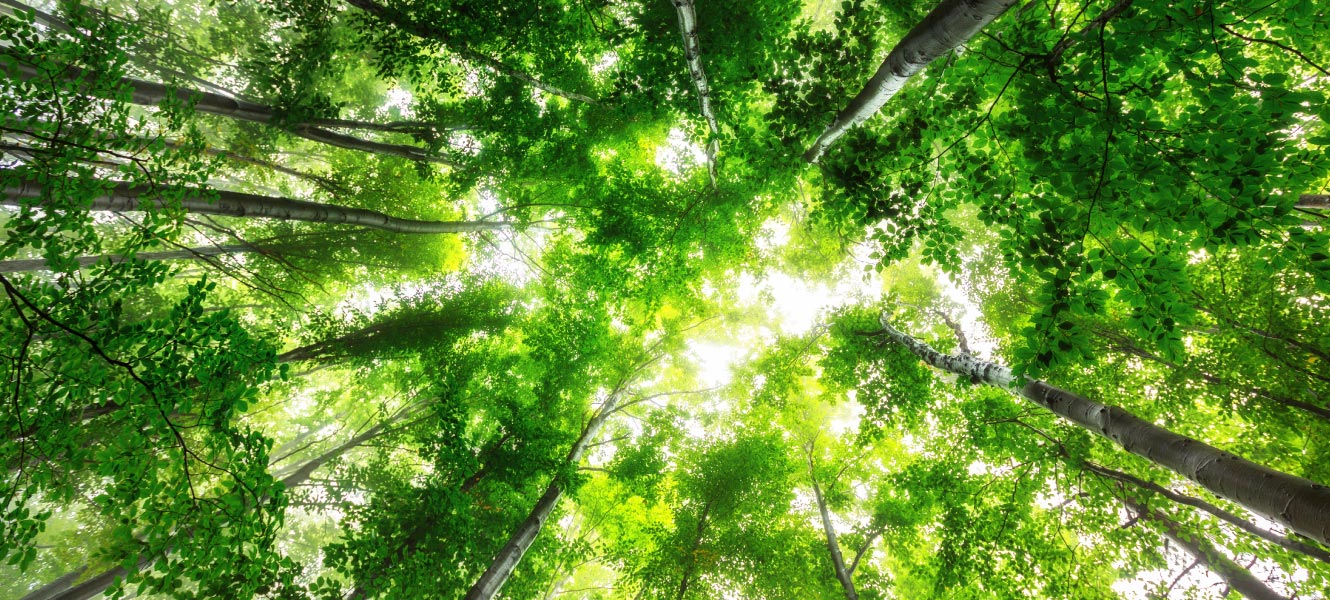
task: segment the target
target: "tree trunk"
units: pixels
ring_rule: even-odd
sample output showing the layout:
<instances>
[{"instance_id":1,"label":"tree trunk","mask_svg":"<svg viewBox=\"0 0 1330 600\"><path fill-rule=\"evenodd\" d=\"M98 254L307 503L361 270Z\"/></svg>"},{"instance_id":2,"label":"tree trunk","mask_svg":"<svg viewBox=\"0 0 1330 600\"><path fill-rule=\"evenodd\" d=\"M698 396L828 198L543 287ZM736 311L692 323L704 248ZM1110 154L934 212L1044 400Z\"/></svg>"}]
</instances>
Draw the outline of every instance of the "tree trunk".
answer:
<instances>
[{"instance_id":1,"label":"tree trunk","mask_svg":"<svg viewBox=\"0 0 1330 600\"><path fill-rule=\"evenodd\" d=\"M57 594L72 587L73 583L88 569L88 564L83 564L75 569L46 584L22 597L21 600L50 600Z\"/></svg>"},{"instance_id":2,"label":"tree trunk","mask_svg":"<svg viewBox=\"0 0 1330 600\"><path fill-rule=\"evenodd\" d=\"M280 480L286 488L295 487L305 482L316 470L332 460L361 445L387 432L386 429L409 415L411 411L403 410L392 417L376 425L338 446L307 462ZM46 600L87 600L104 592L119 577L123 577L128 573L123 566L116 566L79 584L43 597L26 598L21 600L35 600L39 598ZM155 561L155 557L140 557L139 570L146 568Z\"/></svg>"},{"instance_id":3,"label":"tree trunk","mask_svg":"<svg viewBox=\"0 0 1330 600\"><path fill-rule=\"evenodd\" d=\"M129 102L145 106L156 106L170 97L191 106L200 112L278 127L276 112L272 107L214 93L171 86L125 77L119 82L131 91ZM282 126L291 133L309 140L347 149L400 157L415 161L457 166L456 162L449 158L418 147L377 142L338 133L306 123ZM23 79L43 78L43 74L33 66L17 61L17 75ZM69 81L76 82L85 76L84 70L68 65L61 74Z\"/></svg>"},{"instance_id":4,"label":"tree trunk","mask_svg":"<svg viewBox=\"0 0 1330 600\"><path fill-rule=\"evenodd\" d=\"M560 499L563 491L557 479L550 482L545 492L524 520L497 554L491 564L466 594L465 600L491 600L507 581L524 554L533 542ZM621 389L611 394L584 428L565 459L565 464L576 465L611 414L623 393Z\"/></svg>"},{"instance_id":5,"label":"tree trunk","mask_svg":"<svg viewBox=\"0 0 1330 600\"><path fill-rule=\"evenodd\" d=\"M1330 209L1330 194L1308 194L1301 195L1295 205L1296 208L1323 210Z\"/></svg>"},{"instance_id":6,"label":"tree trunk","mask_svg":"<svg viewBox=\"0 0 1330 600\"><path fill-rule=\"evenodd\" d=\"M214 246L155 252L142 252L135 254L135 258L148 261L190 259L206 256L243 253L256 251L252 247L240 245L229 245L227 246ZM0 261L0 273L10 273L42 270L48 268L45 259L22 259L16 260ZM83 256L75 259L80 266L85 268L102 262L117 263L127 260L125 255L107 254L105 255Z\"/></svg>"},{"instance_id":7,"label":"tree trunk","mask_svg":"<svg viewBox=\"0 0 1330 600\"><path fill-rule=\"evenodd\" d=\"M45 600L88 600L101 594L111 586L116 580L125 578L129 573L124 566L120 565L107 570L76 585L62 589L41 597ZM138 570L146 569L154 560L150 558L141 558L137 566ZM28 596L21 600L31 600Z\"/></svg>"},{"instance_id":8,"label":"tree trunk","mask_svg":"<svg viewBox=\"0 0 1330 600\"><path fill-rule=\"evenodd\" d=\"M1219 577L1234 590L1251 600L1289 600L1286 596L1280 595L1254 576L1250 571L1233 561L1220 551L1202 535L1182 530L1179 524L1158 511L1149 509L1133 501L1123 498L1123 503L1143 519L1159 524L1167 540L1180 547L1206 568Z\"/></svg>"},{"instance_id":9,"label":"tree trunk","mask_svg":"<svg viewBox=\"0 0 1330 600\"><path fill-rule=\"evenodd\" d=\"M685 56L691 79L699 96L700 110L709 127L711 138L707 145L708 169L711 184L714 189L716 185L717 177L716 157L719 149L719 125L712 108L708 82L700 60L701 51L698 39L696 14L694 8L694 0L671 0L676 8L678 16L680 31L683 39Z\"/></svg>"},{"instance_id":10,"label":"tree trunk","mask_svg":"<svg viewBox=\"0 0 1330 600\"><path fill-rule=\"evenodd\" d=\"M709 513L714 499L708 501L699 517L692 549L687 557L687 563L681 577L679 588L675 600L684 600L696 566L697 552L701 545L708 522Z\"/></svg>"},{"instance_id":11,"label":"tree trunk","mask_svg":"<svg viewBox=\"0 0 1330 600\"><path fill-rule=\"evenodd\" d=\"M837 579L841 582L847 600L858 600L858 595L852 580L852 574L846 567L829 511L817 481L813 479L812 484L819 510L828 547ZM812 463L810 455L809 468L812 476Z\"/></svg>"},{"instance_id":12,"label":"tree trunk","mask_svg":"<svg viewBox=\"0 0 1330 600\"><path fill-rule=\"evenodd\" d=\"M392 217L377 211L284 198L225 191L210 191L218 196L216 202L207 198L202 190L188 189L193 195L180 199L180 205L186 213L219 215L250 218L257 217L308 222L352 225L398 233L438 234L488 231L507 228L510 224L501 222L461 221L422 221ZM88 210L122 212L143 210L142 204L146 203L160 210L168 206L147 187L122 183L115 186L109 194L94 198ZM11 185L5 189L5 197L0 204L19 207L23 200L35 200L38 205L42 200L42 188L35 182L29 180L17 185Z\"/></svg>"},{"instance_id":13,"label":"tree trunk","mask_svg":"<svg viewBox=\"0 0 1330 600\"><path fill-rule=\"evenodd\" d=\"M382 21L418 37L437 41L462 58L496 73L515 79L556 96L579 102L595 105L599 104L596 100L584 95L566 91L543 82L529 74L504 64L498 60L465 47L448 40L444 32L426 24L418 22L402 12L372 0L347 0L348 4L372 15Z\"/></svg>"},{"instance_id":14,"label":"tree trunk","mask_svg":"<svg viewBox=\"0 0 1330 600\"><path fill-rule=\"evenodd\" d=\"M1219 450L1200 441L1175 433L1144 420L1119 407L1102 404L1040 381L1016 379L1008 368L969 356L948 356L893 328L883 314L881 320L884 333L892 340L903 345L925 362L941 370L1017 393L1079 426L1108 438L1126 450L1186 477L1218 496L1240 504L1255 513L1280 523L1299 533L1324 544L1330 544L1330 488L1303 478L1280 472Z\"/></svg>"},{"instance_id":15,"label":"tree trunk","mask_svg":"<svg viewBox=\"0 0 1330 600\"><path fill-rule=\"evenodd\" d=\"M1082 465L1093 473L1120 482L1131 484L1142 491L1156 493L1174 502L1199 509L1252 535L1288 550L1301 553L1330 565L1330 552L1298 542L1270 531L1217 506L1198 498L1178 493L1153 483L1124 472L1086 461Z\"/></svg>"},{"instance_id":16,"label":"tree trunk","mask_svg":"<svg viewBox=\"0 0 1330 600\"><path fill-rule=\"evenodd\" d=\"M816 163L836 140L850 129L872 116L905 85L910 78L925 68L929 63L967 41L1014 4L1016 0L944 0L906 35L893 49L860 93L842 110L802 157L810 163Z\"/></svg>"}]
</instances>

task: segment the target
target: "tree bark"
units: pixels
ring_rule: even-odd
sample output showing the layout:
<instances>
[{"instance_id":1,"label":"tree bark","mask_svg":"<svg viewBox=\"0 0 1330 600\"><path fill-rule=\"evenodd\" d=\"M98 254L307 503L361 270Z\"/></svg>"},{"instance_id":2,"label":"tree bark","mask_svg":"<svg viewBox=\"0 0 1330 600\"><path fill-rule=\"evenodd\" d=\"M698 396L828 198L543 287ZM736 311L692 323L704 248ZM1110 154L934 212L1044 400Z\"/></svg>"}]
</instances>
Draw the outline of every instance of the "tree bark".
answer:
<instances>
[{"instance_id":1,"label":"tree bark","mask_svg":"<svg viewBox=\"0 0 1330 600\"><path fill-rule=\"evenodd\" d=\"M1201 499L1175 492L1149 481L1144 480L1124 472L1086 461L1084 467L1094 473L1121 482L1130 484L1143 491L1156 493L1176 503L1199 509L1252 535L1291 551L1298 552L1326 563L1330 565L1330 552L1278 535L1232 513Z\"/></svg>"},{"instance_id":2,"label":"tree bark","mask_svg":"<svg viewBox=\"0 0 1330 600\"><path fill-rule=\"evenodd\" d=\"M909 78L921 71L931 62L965 42L1016 3L1015 0L944 0L905 36L893 49L863 89L832 121L802 157L808 162L816 164L834 142L851 128L868 119L905 86Z\"/></svg>"},{"instance_id":3,"label":"tree bark","mask_svg":"<svg viewBox=\"0 0 1330 600\"><path fill-rule=\"evenodd\" d=\"M892 327L885 314L880 317L884 335L904 346L926 363L944 371L1014 392L1080 426L1107 438L1126 450L1190 479L1216 495L1239 504L1255 513L1280 523L1301 534L1324 544L1330 544L1330 488L1306 479L1268 468L1153 424L1119 407L1103 404L1036 380L1017 380L1009 368L968 356L947 356Z\"/></svg>"},{"instance_id":4,"label":"tree bark","mask_svg":"<svg viewBox=\"0 0 1330 600\"><path fill-rule=\"evenodd\" d=\"M504 64L498 60L465 47L448 40L444 32L424 23L418 22L405 13L372 0L347 0L348 4L372 15L382 21L418 37L436 41L447 47L450 51L468 61L494 72L520 81L556 96L579 102L595 105L600 104L588 96L563 90L544 82L529 74Z\"/></svg>"},{"instance_id":5,"label":"tree bark","mask_svg":"<svg viewBox=\"0 0 1330 600\"><path fill-rule=\"evenodd\" d=\"M841 584L847 600L858 600L858 595L852 580L852 574L846 567L829 511L821 490L815 478L813 478L812 483L816 501L818 506L829 551L837 579ZM812 463L810 454L809 466L812 477Z\"/></svg>"},{"instance_id":6,"label":"tree bark","mask_svg":"<svg viewBox=\"0 0 1330 600\"><path fill-rule=\"evenodd\" d=\"M189 189L192 194L180 200L180 206L187 213L253 218L257 217L308 222L352 225L398 233L431 234L479 232L508 228L509 223L473 221L425 221L397 218L371 210L282 198L227 191L213 191L219 197L215 202L205 198L203 190ZM115 186L108 194L93 198L88 210L95 211L127 212L143 210L144 202L159 210L167 207L165 202L156 197L151 188L122 183ZM6 187L2 205L20 206L23 200L35 200L39 205L42 199L42 187L29 179L20 184Z\"/></svg>"},{"instance_id":7,"label":"tree bark","mask_svg":"<svg viewBox=\"0 0 1330 600\"><path fill-rule=\"evenodd\" d=\"M1298 201L1294 204L1296 208L1323 210L1330 209L1330 194L1306 194L1300 196Z\"/></svg>"},{"instance_id":8,"label":"tree bark","mask_svg":"<svg viewBox=\"0 0 1330 600\"><path fill-rule=\"evenodd\" d=\"M101 594L113 584L118 578L122 579L127 576L128 572L122 564L107 570L76 585L59 590L42 597L45 600L88 600ZM137 566L139 570L146 568L154 561L150 558L141 558ZM21 600L30 600L27 596Z\"/></svg>"},{"instance_id":9,"label":"tree bark","mask_svg":"<svg viewBox=\"0 0 1330 600\"><path fill-rule=\"evenodd\" d=\"M176 87L122 76L120 83L131 91L129 102L145 106L155 106L168 99L174 99L190 105L199 112L278 127L276 112L272 107L215 93ZM415 161L458 166L454 160L418 147L377 142L335 132L306 123L283 126L286 131L303 138L341 148L400 157ZM18 76L23 79L40 78L44 76L37 68L22 62L16 62ZM78 82L85 74L84 70L68 65L61 74L69 81Z\"/></svg>"},{"instance_id":10,"label":"tree bark","mask_svg":"<svg viewBox=\"0 0 1330 600\"><path fill-rule=\"evenodd\" d=\"M708 171L712 187L716 187L717 175L716 158L719 148L719 125L712 108L708 81L700 60L701 52L698 40L696 14L694 8L694 0L672 0L678 16L680 30L683 40L686 61L693 84L698 94L701 112L708 125L711 137L707 145Z\"/></svg>"},{"instance_id":11,"label":"tree bark","mask_svg":"<svg viewBox=\"0 0 1330 600\"><path fill-rule=\"evenodd\" d=\"M227 246L214 246L155 252L141 252L134 255L138 259L151 261L164 260L193 259L202 256L212 256L243 253L256 251L253 247L240 245L229 245ZM46 259L21 259L17 260L0 261L0 273L9 273L33 271L47 269ZM88 267L102 262L117 263L127 261L127 256L114 254L84 256L75 258L80 267Z\"/></svg>"},{"instance_id":12,"label":"tree bark","mask_svg":"<svg viewBox=\"0 0 1330 600\"><path fill-rule=\"evenodd\" d=\"M89 568L87 564L82 565L22 597L21 600L50 600L57 594L72 587L73 583Z\"/></svg>"},{"instance_id":13,"label":"tree bark","mask_svg":"<svg viewBox=\"0 0 1330 600\"><path fill-rule=\"evenodd\" d=\"M1202 535L1191 532L1183 531L1179 524L1161 513L1124 498L1123 503L1131 510L1145 520L1156 523L1163 529L1163 535L1171 542L1180 547L1206 568L1219 577L1234 590L1251 600L1289 600L1286 596L1277 593L1253 575L1250 571L1234 562L1212 544Z\"/></svg>"},{"instance_id":14,"label":"tree bark","mask_svg":"<svg viewBox=\"0 0 1330 600\"><path fill-rule=\"evenodd\" d=\"M508 541L497 554L491 564L465 595L465 600L492 600L506 582L526 551L534 541L562 495L563 490L557 479L550 482L546 490L525 519L514 532ZM613 412L622 394L621 389L611 394L584 428L570 450L564 462L570 465L577 465L592 441Z\"/></svg>"}]
</instances>

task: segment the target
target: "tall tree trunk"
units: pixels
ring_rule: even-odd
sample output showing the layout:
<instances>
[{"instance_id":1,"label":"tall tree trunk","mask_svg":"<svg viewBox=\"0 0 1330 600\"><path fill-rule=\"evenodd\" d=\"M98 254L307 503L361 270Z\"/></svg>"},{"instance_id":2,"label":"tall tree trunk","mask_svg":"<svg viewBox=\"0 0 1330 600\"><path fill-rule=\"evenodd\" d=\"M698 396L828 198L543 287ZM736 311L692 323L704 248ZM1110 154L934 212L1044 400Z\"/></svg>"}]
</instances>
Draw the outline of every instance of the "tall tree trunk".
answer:
<instances>
[{"instance_id":1,"label":"tall tree trunk","mask_svg":"<svg viewBox=\"0 0 1330 600\"><path fill-rule=\"evenodd\" d=\"M862 90L832 121L802 157L807 161L815 164L835 141L850 129L872 116L906 84L909 78L921 71L930 63L965 42L1016 3L1015 0L944 0L917 25L897 44Z\"/></svg>"},{"instance_id":2,"label":"tall tree trunk","mask_svg":"<svg viewBox=\"0 0 1330 600\"><path fill-rule=\"evenodd\" d=\"M1199 509L1256 537L1289 550L1303 554L1326 563L1330 565L1330 553L1323 549L1310 546L1272 532L1217 506L1198 498L1178 493L1146 480L1134 476L1125 472L1109 468L1086 460L1082 465L1093 473L1120 482L1129 484L1144 492L1154 492L1176 503Z\"/></svg>"},{"instance_id":3,"label":"tall tree trunk","mask_svg":"<svg viewBox=\"0 0 1330 600\"><path fill-rule=\"evenodd\" d=\"M72 587L73 583L88 569L88 564L84 564L33 591L22 597L21 600L50 600L57 594Z\"/></svg>"},{"instance_id":4,"label":"tall tree trunk","mask_svg":"<svg viewBox=\"0 0 1330 600\"><path fill-rule=\"evenodd\" d=\"M1188 478L1218 496L1237 503L1262 516L1283 524L1295 531L1324 544L1330 544L1330 487L1262 466L1146 421L1119 407L1102 404L1040 381L1015 378L1009 368L968 356L947 356L892 327L884 314L881 319L884 334L936 368L979 382L1012 391L1086 429L1104 436L1124 449Z\"/></svg>"},{"instance_id":5,"label":"tall tree trunk","mask_svg":"<svg viewBox=\"0 0 1330 600\"><path fill-rule=\"evenodd\" d=\"M253 247L241 245L229 245L227 246L212 246L155 252L142 252L135 254L135 258L148 261L190 259L206 256L243 253L256 251ZM21 259L17 260L0 261L0 273L11 273L41 270L48 268L45 259ZM117 263L127 260L124 255L107 254L105 255L83 256L75 259L80 267L88 267L102 262Z\"/></svg>"},{"instance_id":6,"label":"tall tree trunk","mask_svg":"<svg viewBox=\"0 0 1330 600\"><path fill-rule=\"evenodd\" d=\"M118 579L123 579L128 575L128 571L123 565L119 565L90 578L78 584L50 592L44 596L25 596L22 600L34 600L39 597L45 600L88 600L101 594L107 589ZM150 558L141 558L137 566L139 570L146 568L154 561Z\"/></svg>"},{"instance_id":7,"label":"tall tree trunk","mask_svg":"<svg viewBox=\"0 0 1330 600\"><path fill-rule=\"evenodd\" d=\"M180 199L180 205L186 213L219 215L252 218L256 217L308 222L352 225L398 233L442 234L488 231L507 228L510 224L501 222L461 221L422 221L392 217L377 211L284 198L227 191L210 191L218 196L216 202L207 198L204 191L191 189L193 195ZM165 208L165 204L147 187L121 183L114 187L110 193L93 199L88 210L122 212L139 211L145 202L159 209ZM7 186L2 205L19 206L24 199L41 201L43 188L37 183L30 180L18 185Z\"/></svg>"},{"instance_id":8,"label":"tall tree trunk","mask_svg":"<svg viewBox=\"0 0 1330 600\"><path fill-rule=\"evenodd\" d=\"M1286 596L1277 593L1257 578L1247 569L1236 563L1219 550L1202 535L1191 532L1183 531L1181 525L1159 512L1148 508L1124 497L1121 501L1141 518L1159 525L1165 538L1182 549L1213 573L1218 576L1234 590L1251 600L1289 600Z\"/></svg>"},{"instance_id":9,"label":"tall tree trunk","mask_svg":"<svg viewBox=\"0 0 1330 600\"><path fill-rule=\"evenodd\" d=\"M683 39L685 56L691 79L699 96L700 110L709 127L711 139L707 145L708 169L711 185L716 187L717 175L716 157L719 149L719 126L711 105L710 89L701 61L701 51L698 39L696 13L694 9L694 0L670 0L676 8L680 31Z\"/></svg>"},{"instance_id":10,"label":"tall tree trunk","mask_svg":"<svg viewBox=\"0 0 1330 600\"><path fill-rule=\"evenodd\" d=\"M230 97L220 94L170 86L123 76L120 83L131 91L129 102L145 106L155 106L170 98L192 105L199 112L233 118L239 120L282 127L291 133L309 140L342 148L405 158L410 160L458 166L454 160L418 147L377 142L335 132L306 123L279 125L273 107ZM17 75L24 79L42 78L43 74L36 68L24 62L16 61ZM86 75L82 69L68 65L61 74L69 81L76 82Z\"/></svg>"},{"instance_id":11,"label":"tall tree trunk","mask_svg":"<svg viewBox=\"0 0 1330 600\"><path fill-rule=\"evenodd\" d=\"M494 58L475 51L449 40L445 32L427 24L419 22L400 11L372 0L347 0L348 4L372 15L382 21L418 37L437 41L462 58L491 71L520 81L556 96L579 102L596 105L597 101L585 95L563 90L544 82L529 74L507 65Z\"/></svg>"},{"instance_id":12,"label":"tall tree trunk","mask_svg":"<svg viewBox=\"0 0 1330 600\"><path fill-rule=\"evenodd\" d=\"M697 560L697 552L701 545L708 523L709 513L715 499L708 501L704 506L697 523L693 544L680 580L680 584L676 596L676 600L684 600L692 579Z\"/></svg>"},{"instance_id":13,"label":"tall tree trunk","mask_svg":"<svg viewBox=\"0 0 1330 600\"><path fill-rule=\"evenodd\" d=\"M837 579L841 584L847 600L858 600L858 595L852 580L852 574L846 567L827 504L817 481L813 477L812 482L816 502L818 506L829 551ZM811 478L813 473L812 468L811 453L809 463Z\"/></svg>"},{"instance_id":14,"label":"tall tree trunk","mask_svg":"<svg viewBox=\"0 0 1330 600\"><path fill-rule=\"evenodd\" d=\"M491 600L506 582L526 551L534 541L562 495L563 490L556 478L549 483L545 492L524 520L497 554L491 564L465 595L465 600ZM609 396L583 430L569 451L564 463L570 465L577 465L603 425L614 411L623 391L619 389Z\"/></svg>"},{"instance_id":15,"label":"tall tree trunk","mask_svg":"<svg viewBox=\"0 0 1330 600\"><path fill-rule=\"evenodd\" d=\"M1308 194L1301 195L1295 205L1298 208L1323 210L1330 209L1330 194Z\"/></svg>"},{"instance_id":16,"label":"tall tree trunk","mask_svg":"<svg viewBox=\"0 0 1330 600\"><path fill-rule=\"evenodd\" d=\"M379 423L340 445L305 463L281 479L281 483L287 488L295 487L307 481L317 469L357 447L390 431L388 428L410 415L412 411L402 410L392 417ZM116 579L128 575L124 566L116 566L77 585L43 596L44 600L88 600L106 591ZM156 557L140 557L138 570L147 568L155 561ZM36 600L26 597L21 600Z\"/></svg>"}]
</instances>

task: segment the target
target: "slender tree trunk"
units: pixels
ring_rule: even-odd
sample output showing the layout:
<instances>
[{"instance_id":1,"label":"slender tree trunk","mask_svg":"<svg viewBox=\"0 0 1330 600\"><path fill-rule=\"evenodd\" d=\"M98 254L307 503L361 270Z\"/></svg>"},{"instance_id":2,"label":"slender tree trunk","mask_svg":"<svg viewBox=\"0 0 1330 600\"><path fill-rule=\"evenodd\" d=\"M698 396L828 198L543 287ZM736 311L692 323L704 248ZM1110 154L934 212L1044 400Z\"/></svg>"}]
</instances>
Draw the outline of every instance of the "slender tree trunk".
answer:
<instances>
[{"instance_id":1,"label":"slender tree trunk","mask_svg":"<svg viewBox=\"0 0 1330 600\"><path fill-rule=\"evenodd\" d=\"M120 83L130 90L130 103L146 106L155 106L170 98L192 105L199 112L268 125L278 126L276 112L272 107L214 93L169 86L153 82L124 77ZM377 142L338 133L306 123L283 126L291 133L309 140L347 149L400 157L415 161L436 163L457 166L456 162L449 158L418 147ZM40 78L44 75L28 63L17 62L17 75L25 79ZM86 74L80 68L69 66L64 69L63 75L67 80L77 82Z\"/></svg>"},{"instance_id":2,"label":"slender tree trunk","mask_svg":"<svg viewBox=\"0 0 1330 600\"><path fill-rule=\"evenodd\" d=\"M239 245L229 245L227 246L214 246L155 252L142 252L135 254L135 258L148 261L190 259L206 256L243 253L256 251L252 247ZM0 273L10 273L42 270L48 268L45 259L22 259L16 260L0 261ZM111 263L123 262L128 259L123 255L108 254L104 255L84 256L75 259L80 266L85 268L102 262Z\"/></svg>"},{"instance_id":3,"label":"slender tree trunk","mask_svg":"<svg viewBox=\"0 0 1330 600\"><path fill-rule=\"evenodd\" d=\"M1014 0L944 0L906 35L893 49L863 89L832 121L803 156L807 162L816 163L835 141L850 129L872 116L905 85L910 78L922 70L931 62L964 43L1017 2Z\"/></svg>"},{"instance_id":4,"label":"slender tree trunk","mask_svg":"<svg viewBox=\"0 0 1330 600\"><path fill-rule=\"evenodd\" d=\"M88 600L101 594L111 586L116 580L125 578L129 573L124 566L120 565L107 570L76 585L59 590L44 596L44 600ZM137 566L138 570L146 569L153 562L153 558L141 558ZM21 600L31 600L26 597Z\"/></svg>"},{"instance_id":5,"label":"slender tree trunk","mask_svg":"<svg viewBox=\"0 0 1330 600\"><path fill-rule=\"evenodd\" d=\"M1257 514L1288 526L1292 530L1324 544L1330 544L1330 487L1262 466L1146 421L1119 407L1102 404L1040 381L1016 379L1008 368L969 356L947 356L892 327L884 314L881 319L884 333L892 340L903 345L925 362L937 368L969 379L1012 391L1082 427L1112 440L1124 449L1192 480L1216 495L1237 503Z\"/></svg>"},{"instance_id":6,"label":"slender tree trunk","mask_svg":"<svg viewBox=\"0 0 1330 600\"><path fill-rule=\"evenodd\" d=\"M191 195L180 199L180 206L187 213L231 216L272 218L282 220L352 225L398 233L440 234L488 231L507 228L510 224L501 222L461 221L422 221L392 217L377 211L284 198L225 191L209 191L217 196L216 202L207 198L204 191L190 189ZM160 210L166 205L150 188L123 183L114 187L110 193L93 199L88 210L122 212L142 210L144 202ZM7 187L1 205L18 206L25 200L41 202L43 189L36 182L26 181L21 184Z\"/></svg>"},{"instance_id":7,"label":"slender tree trunk","mask_svg":"<svg viewBox=\"0 0 1330 600\"><path fill-rule=\"evenodd\" d=\"M829 551L837 579L841 584L847 600L858 600L858 594L854 586L851 573L846 567L827 504L820 488L815 478L811 481L817 502ZM812 464L810 455L809 468L812 476Z\"/></svg>"},{"instance_id":8,"label":"slender tree trunk","mask_svg":"<svg viewBox=\"0 0 1330 600\"><path fill-rule=\"evenodd\" d=\"M681 577L679 588L675 600L683 600L691 583L692 576L696 566L696 554L701 545L708 522L709 514L713 501L709 500L700 514L691 551L687 558L687 563Z\"/></svg>"},{"instance_id":9,"label":"slender tree trunk","mask_svg":"<svg viewBox=\"0 0 1330 600\"><path fill-rule=\"evenodd\" d=\"M1300 196L1299 200L1296 202L1295 207L1300 208L1321 210L1330 209L1330 194L1306 194Z\"/></svg>"},{"instance_id":10,"label":"slender tree trunk","mask_svg":"<svg viewBox=\"0 0 1330 600\"><path fill-rule=\"evenodd\" d=\"M544 82L529 74L504 64L498 60L455 43L448 39L444 32L427 24L416 21L402 12L373 0L347 0L348 4L372 15L382 21L418 37L436 41L447 47L450 51L468 61L494 72L520 81L556 96L579 102L596 105L597 101L587 96L563 90Z\"/></svg>"},{"instance_id":11,"label":"slender tree trunk","mask_svg":"<svg viewBox=\"0 0 1330 600\"><path fill-rule=\"evenodd\" d=\"M1247 569L1236 563L1219 550L1202 535L1182 530L1179 524L1161 513L1124 498L1123 503L1141 518L1159 525L1165 538L1184 550L1197 561L1223 580L1231 588L1251 600L1289 600L1286 596L1277 593L1257 578Z\"/></svg>"},{"instance_id":12,"label":"slender tree trunk","mask_svg":"<svg viewBox=\"0 0 1330 600\"><path fill-rule=\"evenodd\" d=\"M1330 565L1330 553L1323 549L1310 546L1276 534L1230 512L1201 499L1178 493L1153 483L1124 472L1086 461L1082 464L1086 469L1098 475L1134 486L1142 491L1156 493L1176 503L1199 509L1252 535L1288 550L1301 553Z\"/></svg>"},{"instance_id":13,"label":"slender tree trunk","mask_svg":"<svg viewBox=\"0 0 1330 600\"><path fill-rule=\"evenodd\" d=\"M21 600L50 600L57 594L72 587L73 583L88 569L88 564L84 564L65 574L22 597Z\"/></svg>"},{"instance_id":14,"label":"slender tree trunk","mask_svg":"<svg viewBox=\"0 0 1330 600\"><path fill-rule=\"evenodd\" d=\"M305 463L281 479L281 483L287 488L299 486L309 479L317 469L368 441L386 433L390 426L399 422L412 412L404 410L386 420L379 423L340 445ZM79 584L44 597L47 600L87 600L101 594L111 586L117 578L122 578L128 573L123 566L116 566ZM140 557L138 569L142 570L155 561L155 557ZM36 600L26 597L21 600Z\"/></svg>"},{"instance_id":15,"label":"slender tree trunk","mask_svg":"<svg viewBox=\"0 0 1330 600\"><path fill-rule=\"evenodd\" d=\"M711 185L715 188L717 179L717 168L715 163L719 148L719 126L712 107L709 87L706 75L701 63L701 53L697 30L698 26L693 0L671 0L678 14L679 26L683 41L686 61L693 84L698 94L701 113L706 121L712 138L707 145L708 169Z\"/></svg>"},{"instance_id":16,"label":"slender tree trunk","mask_svg":"<svg viewBox=\"0 0 1330 600\"><path fill-rule=\"evenodd\" d=\"M545 492L524 520L513 533L509 540L497 554L491 564L466 594L465 600L491 600L506 582L524 554L533 542L560 499L563 490L556 478L550 482ZM585 427L565 458L565 464L576 465L613 412L623 391L617 390L610 395Z\"/></svg>"}]
</instances>

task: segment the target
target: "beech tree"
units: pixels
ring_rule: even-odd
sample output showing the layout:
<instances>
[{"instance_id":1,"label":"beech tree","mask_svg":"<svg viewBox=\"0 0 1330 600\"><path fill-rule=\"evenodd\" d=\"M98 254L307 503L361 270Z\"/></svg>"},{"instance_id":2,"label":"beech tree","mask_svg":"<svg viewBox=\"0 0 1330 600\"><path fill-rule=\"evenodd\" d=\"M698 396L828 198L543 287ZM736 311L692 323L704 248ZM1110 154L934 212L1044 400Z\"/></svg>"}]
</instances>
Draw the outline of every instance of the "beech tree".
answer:
<instances>
[{"instance_id":1,"label":"beech tree","mask_svg":"<svg viewBox=\"0 0 1330 600\"><path fill-rule=\"evenodd\" d=\"M0 598L90 598L710 598L1312 598L1330 594L1330 242L1323 199L1330 190L1330 31L1317 2L1082 0L1076 2L716 0L345 0L0 0L0 463Z\"/></svg>"}]
</instances>

